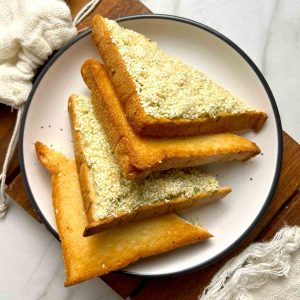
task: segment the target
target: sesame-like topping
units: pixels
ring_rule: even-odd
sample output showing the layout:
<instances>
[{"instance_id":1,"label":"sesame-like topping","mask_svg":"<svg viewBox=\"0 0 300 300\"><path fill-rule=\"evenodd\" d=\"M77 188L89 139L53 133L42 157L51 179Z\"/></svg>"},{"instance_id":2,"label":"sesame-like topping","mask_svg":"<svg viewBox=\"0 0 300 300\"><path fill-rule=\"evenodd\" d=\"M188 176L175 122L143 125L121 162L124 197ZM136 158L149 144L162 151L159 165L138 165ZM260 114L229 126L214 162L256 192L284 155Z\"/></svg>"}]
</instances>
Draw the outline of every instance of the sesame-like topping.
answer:
<instances>
[{"instance_id":1,"label":"sesame-like topping","mask_svg":"<svg viewBox=\"0 0 300 300\"><path fill-rule=\"evenodd\" d=\"M171 56L158 47L156 43L150 40L143 35L120 26L114 21L105 19L111 34L111 39L118 47L120 53L125 63L127 69L135 84L137 92L140 97L141 104L146 114L150 115L157 118L179 118L194 119L202 117L216 117L221 113L226 113L237 114L255 110L249 106L216 83L203 73L184 63L176 57Z\"/></svg>"},{"instance_id":2,"label":"sesame-like topping","mask_svg":"<svg viewBox=\"0 0 300 300\"><path fill-rule=\"evenodd\" d=\"M90 169L90 173L95 193L95 201L93 204L96 209L96 214L93 219L98 220L113 216L117 216L123 212L130 212L135 209L146 204L150 204L160 200L172 201L172 198L180 196L190 197L200 192L213 192L218 190L219 186L217 180L213 177L202 173L200 168L172 169L167 171L157 172L150 175L147 179L136 181L130 181L122 177L121 171L104 131L96 116L90 99L86 97L77 95L75 103L75 107L77 126L75 129L81 133L84 146L84 153L85 159Z\"/></svg>"}]
</instances>

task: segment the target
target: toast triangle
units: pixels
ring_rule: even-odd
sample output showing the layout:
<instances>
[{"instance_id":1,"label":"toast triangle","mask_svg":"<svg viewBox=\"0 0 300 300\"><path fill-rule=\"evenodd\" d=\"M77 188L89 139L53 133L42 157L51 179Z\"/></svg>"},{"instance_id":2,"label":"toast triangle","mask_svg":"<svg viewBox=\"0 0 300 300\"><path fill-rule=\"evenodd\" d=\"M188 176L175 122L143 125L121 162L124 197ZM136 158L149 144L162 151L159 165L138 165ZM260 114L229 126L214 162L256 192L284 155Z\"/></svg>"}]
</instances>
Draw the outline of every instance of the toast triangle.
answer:
<instances>
[{"instance_id":1,"label":"toast triangle","mask_svg":"<svg viewBox=\"0 0 300 300\"><path fill-rule=\"evenodd\" d=\"M251 129L259 131L268 117L264 112L257 111L236 97L212 80L206 75L160 49L157 44L140 34L128 29L123 28L114 21L106 19L98 15L93 18L93 38L110 77L114 85L130 124L139 135L159 137L197 135Z\"/></svg>"}]
</instances>

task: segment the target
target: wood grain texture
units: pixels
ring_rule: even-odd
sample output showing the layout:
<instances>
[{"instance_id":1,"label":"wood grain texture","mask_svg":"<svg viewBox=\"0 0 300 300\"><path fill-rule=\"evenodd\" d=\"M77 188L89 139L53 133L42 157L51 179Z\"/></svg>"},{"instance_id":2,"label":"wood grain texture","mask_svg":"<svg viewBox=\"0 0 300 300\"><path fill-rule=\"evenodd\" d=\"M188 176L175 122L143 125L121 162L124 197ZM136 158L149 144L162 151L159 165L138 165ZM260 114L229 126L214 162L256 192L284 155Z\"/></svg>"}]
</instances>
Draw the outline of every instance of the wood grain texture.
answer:
<instances>
[{"instance_id":1,"label":"wood grain texture","mask_svg":"<svg viewBox=\"0 0 300 300\"><path fill-rule=\"evenodd\" d=\"M124 298L128 297L128 296L134 292L137 288L145 283L146 279L145 279L141 277L132 276L120 273L121 272L112 272L112 273L102 276L101 279L105 282Z\"/></svg>"},{"instance_id":2,"label":"wood grain texture","mask_svg":"<svg viewBox=\"0 0 300 300\"><path fill-rule=\"evenodd\" d=\"M28 199L27 192L26 194L25 189L22 178L21 174L20 172L8 186L6 190L7 194L13 199L24 209L34 218L41 223L42 223L40 218L36 212Z\"/></svg>"},{"instance_id":3,"label":"wood grain texture","mask_svg":"<svg viewBox=\"0 0 300 300\"><path fill-rule=\"evenodd\" d=\"M13 131L16 118L16 115L17 111L13 110L9 107L2 104L0 104L0 170L2 170L3 165L8 145ZM6 183L7 182L8 184L19 172L19 164L17 152L17 148L14 154L8 170Z\"/></svg>"},{"instance_id":4,"label":"wood grain texture","mask_svg":"<svg viewBox=\"0 0 300 300\"><path fill-rule=\"evenodd\" d=\"M260 234L264 229L274 218L281 219L280 211L290 200L291 196L297 193L297 189L300 185L300 146L290 137L284 133L284 153L282 170L278 186L270 206L259 223L251 232L243 242L233 251L228 255L217 262L207 267L186 275L175 277L159 279L150 279L147 284L133 299L140 300L153 299L154 296L156 300L165 299L196 299L198 295L202 292L205 286L207 286L214 274L231 258L240 252L253 241L257 239L258 235L262 240L265 236ZM300 214L300 210L296 211L291 211L290 214ZM300 220L296 216L295 221ZM296 224L300 225L300 221Z\"/></svg>"},{"instance_id":5,"label":"wood grain texture","mask_svg":"<svg viewBox=\"0 0 300 300\"><path fill-rule=\"evenodd\" d=\"M300 225L300 192L296 192L293 198L288 202L280 213L273 220L265 229L260 236L259 240L263 241L271 239L275 234L278 230L279 230L284 226L289 225L291 226Z\"/></svg>"},{"instance_id":6,"label":"wood grain texture","mask_svg":"<svg viewBox=\"0 0 300 300\"><path fill-rule=\"evenodd\" d=\"M135 14L147 14L152 12L138 0L102 0L99 5L95 8L93 12L82 21L77 27L80 31L85 29L91 26L92 17L96 14L101 14L102 16L114 19L124 16ZM70 8L73 19L79 11L88 1L86 0L68 0L68 4Z\"/></svg>"}]
</instances>

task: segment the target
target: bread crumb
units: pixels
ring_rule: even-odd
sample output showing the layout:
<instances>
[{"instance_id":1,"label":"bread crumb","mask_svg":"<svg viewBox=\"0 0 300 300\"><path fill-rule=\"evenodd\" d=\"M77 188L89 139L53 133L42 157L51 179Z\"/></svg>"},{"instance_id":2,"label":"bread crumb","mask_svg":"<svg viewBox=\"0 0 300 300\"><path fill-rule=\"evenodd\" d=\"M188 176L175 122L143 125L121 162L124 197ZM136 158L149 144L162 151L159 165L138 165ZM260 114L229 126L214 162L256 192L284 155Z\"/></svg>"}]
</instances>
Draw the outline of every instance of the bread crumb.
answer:
<instances>
[{"instance_id":1,"label":"bread crumb","mask_svg":"<svg viewBox=\"0 0 300 300\"><path fill-rule=\"evenodd\" d=\"M113 216L117 217L121 213L126 212L130 212L146 204L151 204L159 200L172 201L172 198L181 196L190 197L198 193L205 192L213 192L218 190L219 186L217 180L213 177L202 173L199 167L188 168L184 169L171 169L166 171L151 173L147 179L136 181L129 181L122 176L120 168L105 134L104 130L98 121L96 116L90 99L83 96L76 96L74 104L77 120L77 125L76 129L81 133L84 145L84 155L87 163L90 169L91 178L94 186L96 200L93 204L95 208L96 214L93 218L98 220Z\"/></svg>"},{"instance_id":2,"label":"bread crumb","mask_svg":"<svg viewBox=\"0 0 300 300\"><path fill-rule=\"evenodd\" d=\"M202 117L211 117L216 118L222 113L239 114L255 110L216 83L203 73L184 63L176 57L171 56L157 46L158 45L147 38L143 35L120 26L114 21L105 19L108 27L111 33L111 39L118 47L127 69L135 84L137 93L140 97L141 104L146 114L150 115L157 118L179 118L194 119Z\"/></svg>"}]
</instances>

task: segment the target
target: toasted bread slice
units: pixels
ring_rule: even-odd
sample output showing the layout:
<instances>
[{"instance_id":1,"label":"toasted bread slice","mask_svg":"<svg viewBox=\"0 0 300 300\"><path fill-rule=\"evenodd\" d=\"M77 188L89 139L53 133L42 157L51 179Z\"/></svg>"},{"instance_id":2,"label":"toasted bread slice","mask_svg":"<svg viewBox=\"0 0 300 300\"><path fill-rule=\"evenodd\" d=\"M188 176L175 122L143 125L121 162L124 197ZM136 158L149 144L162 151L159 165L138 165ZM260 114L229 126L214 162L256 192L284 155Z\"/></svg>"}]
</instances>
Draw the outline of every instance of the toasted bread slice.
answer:
<instances>
[{"instance_id":1,"label":"toasted bread slice","mask_svg":"<svg viewBox=\"0 0 300 300\"><path fill-rule=\"evenodd\" d=\"M215 162L234 160L245 160L257 155L260 151L256 144L244 138L231 133L223 133L211 135L189 137L159 138L140 137L133 131L126 118L111 82L102 64L95 60L90 59L84 63L81 69L83 78L92 93L92 102L95 112L105 131L110 143L119 162L123 176L129 179L133 179L142 178L148 175L152 171L203 165Z\"/></svg>"},{"instance_id":2,"label":"toasted bread slice","mask_svg":"<svg viewBox=\"0 0 300 300\"><path fill-rule=\"evenodd\" d=\"M166 214L183 209L204 204L222 198L232 190L228 187L220 188L217 181L214 177L204 174L197 168L192 168L180 170L174 169L158 173L151 173L147 179L138 181L129 181L122 176L119 165L114 155L101 124L97 119L90 99L84 96L72 95L69 101L69 113L71 121L75 151L80 183L88 221L83 235L87 236L123 224Z\"/></svg>"},{"instance_id":3,"label":"toasted bread slice","mask_svg":"<svg viewBox=\"0 0 300 300\"><path fill-rule=\"evenodd\" d=\"M166 137L195 135L235 131L247 129L260 130L267 118L267 114L255 110L230 93L201 72L185 64L178 59L167 54L154 43L141 34L121 27L115 22L96 15L93 20L93 39L104 62L130 124L136 133L143 136Z\"/></svg>"},{"instance_id":4,"label":"toasted bread slice","mask_svg":"<svg viewBox=\"0 0 300 300\"><path fill-rule=\"evenodd\" d=\"M172 214L148 220L126 225L89 237L83 237L82 233L87 224L80 188L76 165L74 161L38 142L37 141L36 147L37 154L41 162L52 175L53 205L55 213L56 221L63 252L66 274L65 286L69 286L110 272L124 267L142 258L166 252L185 245L201 241L207 239L212 236L205 228L193 225L185 221L176 215Z\"/></svg>"}]
</instances>

